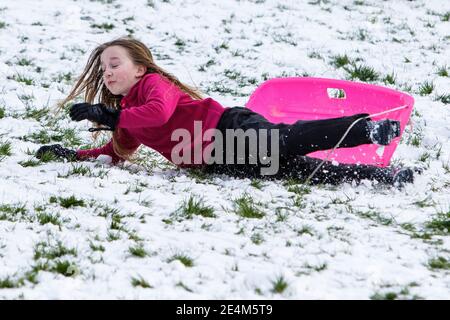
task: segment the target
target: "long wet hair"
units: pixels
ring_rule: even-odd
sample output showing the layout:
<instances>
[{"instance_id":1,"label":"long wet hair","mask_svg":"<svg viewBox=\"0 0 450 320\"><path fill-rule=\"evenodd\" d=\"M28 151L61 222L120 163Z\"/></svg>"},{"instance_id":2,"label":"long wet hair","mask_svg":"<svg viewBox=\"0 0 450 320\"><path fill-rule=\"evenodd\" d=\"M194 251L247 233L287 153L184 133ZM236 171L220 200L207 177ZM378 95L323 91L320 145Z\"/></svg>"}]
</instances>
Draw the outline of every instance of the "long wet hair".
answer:
<instances>
[{"instance_id":1,"label":"long wet hair","mask_svg":"<svg viewBox=\"0 0 450 320\"><path fill-rule=\"evenodd\" d=\"M117 109L121 109L120 102L123 96L112 94L107 88L103 80L103 73L100 59L101 55L106 48L113 46L120 46L124 48L135 65L143 65L147 69L146 74L153 73L157 73L165 77L184 92L194 99L202 99L202 95L197 89L182 83L174 76L155 64L152 54L148 47L143 43L133 38L123 37L100 45L93 50L81 75L67 97L59 103L59 109L62 109L68 103L84 93L84 101L92 104L97 103L102 103L106 105ZM119 137L121 133L121 129L116 127L112 137L114 152L119 156L127 160L131 160L130 157L136 151L127 149L119 143ZM93 138L97 138L99 132L95 132ZM97 97L97 102L94 101Z\"/></svg>"}]
</instances>

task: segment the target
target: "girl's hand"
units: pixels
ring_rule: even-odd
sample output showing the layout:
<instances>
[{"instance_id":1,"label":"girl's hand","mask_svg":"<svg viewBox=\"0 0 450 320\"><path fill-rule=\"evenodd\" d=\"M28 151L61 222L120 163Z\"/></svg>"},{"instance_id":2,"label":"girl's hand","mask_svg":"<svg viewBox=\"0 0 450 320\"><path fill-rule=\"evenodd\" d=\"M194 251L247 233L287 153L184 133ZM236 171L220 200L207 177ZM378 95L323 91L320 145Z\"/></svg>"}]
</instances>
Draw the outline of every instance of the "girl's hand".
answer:
<instances>
[{"instance_id":1,"label":"girl's hand","mask_svg":"<svg viewBox=\"0 0 450 320\"><path fill-rule=\"evenodd\" d=\"M120 116L120 110L108 107L102 104L79 103L73 105L70 110L70 116L72 120L78 121L85 120L89 120L108 127L108 130L114 131Z\"/></svg>"},{"instance_id":2,"label":"girl's hand","mask_svg":"<svg viewBox=\"0 0 450 320\"><path fill-rule=\"evenodd\" d=\"M63 147L59 144L55 144L53 145L43 146L39 148L35 155L37 159L42 159L45 155L49 155L51 157L59 158L63 158L69 160L69 161L73 161L77 160L77 154L75 150L68 149Z\"/></svg>"}]
</instances>

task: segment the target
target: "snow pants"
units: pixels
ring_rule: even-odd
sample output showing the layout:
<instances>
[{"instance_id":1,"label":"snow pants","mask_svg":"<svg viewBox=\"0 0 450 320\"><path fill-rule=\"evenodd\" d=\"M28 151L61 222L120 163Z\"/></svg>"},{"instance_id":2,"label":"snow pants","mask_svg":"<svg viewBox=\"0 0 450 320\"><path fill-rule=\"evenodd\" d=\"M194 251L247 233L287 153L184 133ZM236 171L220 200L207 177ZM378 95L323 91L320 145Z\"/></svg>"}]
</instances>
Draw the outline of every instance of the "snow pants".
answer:
<instances>
[{"instance_id":1,"label":"snow pants","mask_svg":"<svg viewBox=\"0 0 450 320\"><path fill-rule=\"evenodd\" d=\"M233 148L227 147L226 138L221 143L222 154L212 154L222 159L221 163L214 163L205 166L205 170L210 173L225 174L236 177L280 179L291 178L305 181L322 161L305 155L315 151L332 149L342 137L349 127L357 119L368 115L366 114L357 114L353 116L319 120L300 120L290 125L282 123L276 124L269 121L261 115L242 107L234 107L225 110L216 128L226 137L227 131L241 129L245 132L250 129L257 133L265 131L265 135L256 134L256 141L236 139ZM364 179L375 180L385 183L392 183L392 169L366 165L344 164L334 164L330 161L326 161L315 174L310 183L325 183L336 184L353 181L359 182ZM356 123L342 142L340 147L351 147L372 143L369 137L367 122L371 119L363 119ZM269 167L258 155L261 139L267 140L264 146L271 158L278 157L279 168L275 174L263 175L260 168ZM238 152L239 147L245 150L244 159L240 159L243 163L239 163ZM277 137L278 148L274 149L271 142L275 133ZM252 147L251 142L257 145ZM219 141L213 141L216 145Z\"/></svg>"}]
</instances>

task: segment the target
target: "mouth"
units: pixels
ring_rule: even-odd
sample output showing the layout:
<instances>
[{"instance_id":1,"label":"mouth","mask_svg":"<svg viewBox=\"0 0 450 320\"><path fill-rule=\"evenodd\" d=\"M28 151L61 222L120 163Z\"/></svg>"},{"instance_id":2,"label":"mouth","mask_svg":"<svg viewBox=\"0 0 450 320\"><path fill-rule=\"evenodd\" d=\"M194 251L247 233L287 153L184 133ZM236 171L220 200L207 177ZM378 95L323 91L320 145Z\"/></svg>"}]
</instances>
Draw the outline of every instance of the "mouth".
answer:
<instances>
[{"instance_id":1,"label":"mouth","mask_svg":"<svg viewBox=\"0 0 450 320\"><path fill-rule=\"evenodd\" d=\"M117 81L108 81L107 84L109 86Z\"/></svg>"}]
</instances>

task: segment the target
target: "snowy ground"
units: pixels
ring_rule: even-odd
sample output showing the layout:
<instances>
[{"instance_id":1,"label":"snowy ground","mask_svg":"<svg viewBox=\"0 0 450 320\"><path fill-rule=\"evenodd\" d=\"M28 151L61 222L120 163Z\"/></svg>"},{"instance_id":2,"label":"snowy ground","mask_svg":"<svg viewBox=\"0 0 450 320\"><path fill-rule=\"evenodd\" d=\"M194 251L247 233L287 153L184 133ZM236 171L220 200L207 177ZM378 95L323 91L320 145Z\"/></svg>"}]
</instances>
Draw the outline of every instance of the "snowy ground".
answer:
<instances>
[{"instance_id":1,"label":"snowy ground","mask_svg":"<svg viewBox=\"0 0 450 320\"><path fill-rule=\"evenodd\" d=\"M450 1L382 1L168 0L164 1L72 0L0 0L0 297L8 299L96 299L100 298L201 299L450 299L450 195L450 82L448 74L450 63ZM394 156L394 163L423 166L425 170L415 183L400 190L369 184L307 187L292 181L256 181L210 177L177 169L152 152L141 150L139 163L112 167L100 161L83 163L39 162L32 154L41 145L55 142L76 148L92 144L87 123L72 123L66 114L55 115L47 111L67 93L82 69L91 50L98 44L130 33L150 46L158 63L187 83L199 86L205 93L227 106L244 105L252 91L267 78L289 76L308 76L349 79L353 64L373 68L366 74L370 82L409 92L416 100L412 127L408 127ZM187 210L188 199L194 200L194 215ZM258 218L241 217L244 208ZM354 80L359 81L365 75L355 74Z\"/></svg>"}]
</instances>

